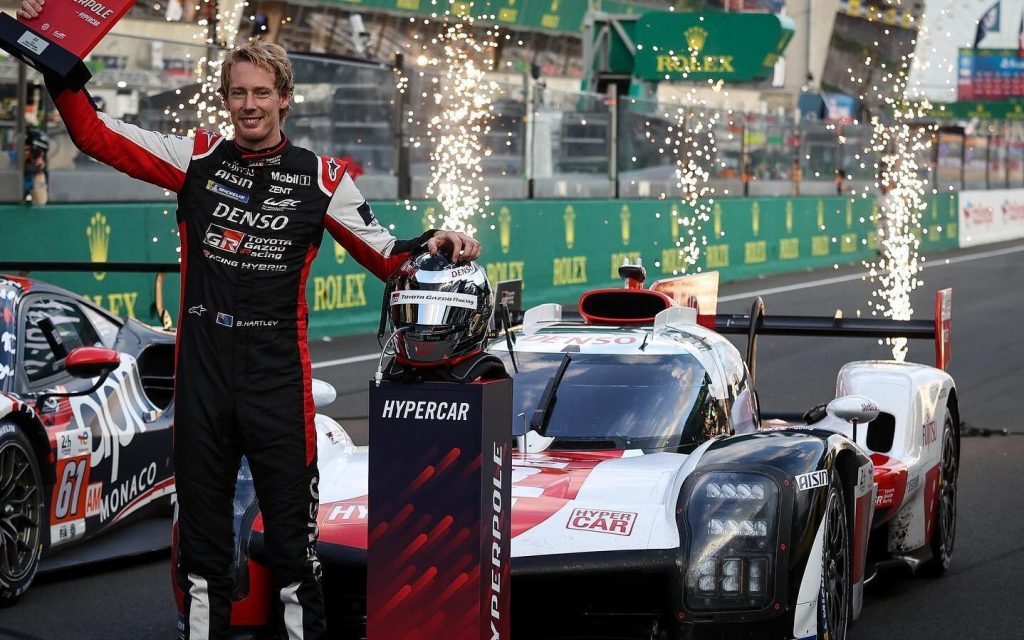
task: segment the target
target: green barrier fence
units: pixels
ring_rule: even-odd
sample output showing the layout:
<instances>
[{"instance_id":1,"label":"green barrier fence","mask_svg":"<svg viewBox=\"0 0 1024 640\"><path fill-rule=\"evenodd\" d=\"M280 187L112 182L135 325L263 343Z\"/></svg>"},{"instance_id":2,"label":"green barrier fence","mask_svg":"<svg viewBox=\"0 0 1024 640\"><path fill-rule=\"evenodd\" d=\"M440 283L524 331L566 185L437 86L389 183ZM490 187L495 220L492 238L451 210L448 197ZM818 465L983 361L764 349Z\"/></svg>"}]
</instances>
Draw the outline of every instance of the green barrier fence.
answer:
<instances>
[{"instance_id":1,"label":"green barrier fence","mask_svg":"<svg viewBox=\"0 0 1024 640\"><path fill-rule=\"evenodd\" d=\"M508 279L523 279L525 306L551 301L571 305L589 288L622 286L616 272L623 259L642 259L651 281L683 272L684 262L674 240L687 231L678 202L647 200L533 201L494 202L487 216L477 224L485 252L482 260L493 283ZM701 268L719 270L723 281L871 259L875 254L873 199L795 197L791 198L724 199L713 202L711 218L704 226L709 242L702 252ZM57 205L40 208L0 206L4 232L4 261L174 262L179 255L174 209L164 204ZM312 337L361 333L377 329L383 285L361 268L347 252L327 237L311 271L308 293ZM39 272L31 275L85 295L113 312L157 324L154 274ZM930 197L922 217L921 249L926 252L957 247L957 200L954 194ZM399 238L421 234L436 204L377 203L375 213ZM164 304L174 317L178 308L178 277L170 274L162 286Z\"/></svg>"}]
</instances>

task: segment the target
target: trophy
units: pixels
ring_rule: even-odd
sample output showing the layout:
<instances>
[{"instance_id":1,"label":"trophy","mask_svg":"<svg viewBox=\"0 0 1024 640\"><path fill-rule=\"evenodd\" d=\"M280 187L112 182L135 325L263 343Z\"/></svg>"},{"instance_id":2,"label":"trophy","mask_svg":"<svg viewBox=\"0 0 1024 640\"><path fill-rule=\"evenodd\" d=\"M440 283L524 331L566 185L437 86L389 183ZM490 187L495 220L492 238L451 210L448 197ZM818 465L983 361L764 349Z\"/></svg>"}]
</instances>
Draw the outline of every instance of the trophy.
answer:
<instances>
[{"instance_id":1,"label":"trophy","mask_svg":"<svg viewBox=\"0 0 1024 640\"><path fill-rule=\"evenodd\" d=\"M134 4L134 0L49 0L44 6L39 16L31 20L18 20L7 14L0 14L0 47L47 75L59 76L69 88L80 89L92 76L83 62L84 58L128 10Z\"/></svg>"}]
</instances>

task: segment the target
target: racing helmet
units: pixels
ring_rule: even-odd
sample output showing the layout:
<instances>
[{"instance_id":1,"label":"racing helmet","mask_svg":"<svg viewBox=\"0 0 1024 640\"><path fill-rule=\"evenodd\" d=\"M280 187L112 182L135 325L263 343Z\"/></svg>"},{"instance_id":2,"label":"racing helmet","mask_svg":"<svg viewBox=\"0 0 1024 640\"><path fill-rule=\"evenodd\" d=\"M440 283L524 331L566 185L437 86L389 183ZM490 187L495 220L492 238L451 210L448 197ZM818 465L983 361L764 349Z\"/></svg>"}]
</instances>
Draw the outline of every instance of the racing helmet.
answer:
<instances>
[{"instance_id":1,"label":"racing helmet","mask_svg":"<svg viewBox=\"0 0 1024 640\"><path fill-rule=\"evenodd\" d=\"M426 366L458 362L462 357L479 351L487 335L489 322L493 309L493 294L484 268L473 262L456 264L440 252L434 256L426 253L410 259L389 279L388 288L387 311L393 328L397 333L396 352L400 362L416 366Z\"/></svg>"}]
</instances>

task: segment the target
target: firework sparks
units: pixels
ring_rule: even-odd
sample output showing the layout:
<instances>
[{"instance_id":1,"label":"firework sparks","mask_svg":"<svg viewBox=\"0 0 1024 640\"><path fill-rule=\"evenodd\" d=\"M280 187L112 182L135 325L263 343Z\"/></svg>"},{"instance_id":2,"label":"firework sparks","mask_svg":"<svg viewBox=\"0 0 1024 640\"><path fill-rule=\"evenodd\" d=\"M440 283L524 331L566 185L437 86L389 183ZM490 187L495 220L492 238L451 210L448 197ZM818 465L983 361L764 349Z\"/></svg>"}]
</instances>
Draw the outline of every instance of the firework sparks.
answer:
<instances>
[{"instance_id":1,"label":"firework sparks","mask_svg":"<svg viewBox=\"0 0 1024 640\"><path fill-rule=\"evenodd\" d=\"M879 256L875 261L866 263L871 281L878 284L869 303L872 314L898 320L910 320L914 312L910 297L911 293L924 283L917 277L923 267L924 258L919 252L922 213L927 205L924 199L927 183L917 159L924 157L931 145L935 127L916 124L926 118L930 105L923 97L918 86L908 86L908 78L916 60L915 52L903 56L896 68L888 70L884 62L880 66L884 73L871 87L876 102L887 109L888 116L875 115L872 119L872 146L881 161L876 187L882 194L878 201L876 216ZM890 338L883 342L891 346L893 358L898 361L905 361L908 347L906 338ZM918 38L926 38L927 32L923 27L910 43L916 46Z\"/></svg>"},{"instance_id":2,"label":"firework sparks","mask_svg":"<svg viewBox=\"0 0 1024 640\"><path fill-rule=\"evenodd\" d=\"M226 137L230 137L232 133L230 114L223 104L218 92L220 85L220 73L225 49L220 49L213 58L214 49L210 49L208 56L200 59L197 68L202 79L200 90L188 102L195 107L199 126L218 129L220 133ZM218 11L213 35L206 34L206 42L209 47L216 47L221 42L227 50L233 47L238 33L243 10L249 5L245 0L229 0L225 2L217 2ZM199 25L208 30L209 26L206 20L200 20ZM193 135L195 131L190 131L188 135Z\"/></svg>"},{"instance_id":3,"label":"firework sparks","mask_svg":"<svg viewBox=\"0 0 1024 640\"><path fill-rule=\"evenodd\" d=\"M414 140L413 145L429 144L431 172L426 192L428 198L437 200L443 213L440 217L428 213L429 224L459 231L474 235L477 230L473 220L484 216L490 201L489 188L483 181L483 160L491 154L481 141L489 133L493 112L493 100L499 89L496 83L486 78L497 42L498 30L493 27L486 28L486 38L479 41L473 33L474 21L470 14L472 3L449 0L449 8L440 17L441 31L428 42L423 43L421 52L414 58L420 67L436 67L440 73L430 78L429 87L421 97L431 106L440 110L425 121L426 141ZM409 83L404 77L399 78L399 91L405 91Z\"/></svg>"},{"instance_id":4,"label":"firework sparks","mask_svg":"<svg viewBox=\"0 0 1024 640\"><path fill-rule=\"evenodd\" d=\"M674 162L674 175L681 206L671 208L672 228L680 231L675 241L676 253L671 257L673 275L702 270L698 265L704 247L708 246L708 237L705 229L711 218L714 190L709 183L711 176L710 170L718 154L714 130L720 119L720 112L708 107L706 100L699 97L695 87L690 87L675 110L662 113L663 120L671 122L663 139L651 130L651 122L647 122L646 138L658 146L659 154L671 154ZM723 83L710 81L707 86L717 93L722 91ZM686 54L693 58L699 51L692 47ZM679 58L675 51L668 51L673 58ZM661 268L661 261L654 265Z\"/></svg>"},{"instance_id":5,"label":"firework sparks","mask_svg":"<svg viewBox=\"0 0 1024 640\"><path fill-rule=\"evenodd\" d=\"M674 114L674 124L668 127L668 136L660 150L667 148L673 154L675 162L674 172L682 206L669 214L675 217L672 228L680 228L680 233L675 242L684 273L691 270L701 271L698 265L702 250L709 242L705 230L709 221L713 198L706 197L715 193L708 183L710 176L707 166L717 154L713 129L719 118L719 113L703 106L678 106ZM687 94L686 103L693 105L698 103L692 91Z\"/></svg>"},{"instance_id":6,"label":"firework sparks","mask_svg":"<svg viewBox=\"0 0 1024 640\"><path fill-rule=\"evenodd\" d=\"M217 14L212 26L205 16L197 22L197 30L191 38L207 47L207 54L199 57L195 65L196 76L200 79L200 87L196 92L173 108L166 108L163 113L174 120L171 132L179 135L194 136L197 128L183 126L181 115L188 105L195 110L198 127L216 130L228 138L233 134L229 111L224 106L218 91L220 87L220 74L224 53L234 45L237 39L244 10L250 5L246 0L228 0L217 4ZM181 95L179 88L175 93Z\"/></svg>"}]
</instances>

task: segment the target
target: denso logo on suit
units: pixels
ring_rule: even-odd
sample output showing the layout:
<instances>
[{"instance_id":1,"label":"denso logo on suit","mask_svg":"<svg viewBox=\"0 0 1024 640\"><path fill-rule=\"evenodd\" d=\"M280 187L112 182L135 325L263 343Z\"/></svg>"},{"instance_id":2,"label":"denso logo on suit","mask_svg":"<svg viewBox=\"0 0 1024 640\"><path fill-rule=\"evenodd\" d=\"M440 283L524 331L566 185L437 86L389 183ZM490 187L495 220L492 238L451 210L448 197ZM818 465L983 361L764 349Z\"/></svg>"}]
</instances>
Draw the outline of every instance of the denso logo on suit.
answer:
<instances>
[{"instance_id":1,"label":"denso logo on suit","mask_svg":"<svg viewBox=\"0 0 1024 640\"><path fill-rule=\"evenodd\" d=\"M219 202L212 215L216 218L223 218L230 222L247 226L260 230L270 229L275 230L280 230L286 227L289 221L288 216L280 215L262 214L248 211Z\"/></svg>"}]
</instances>

